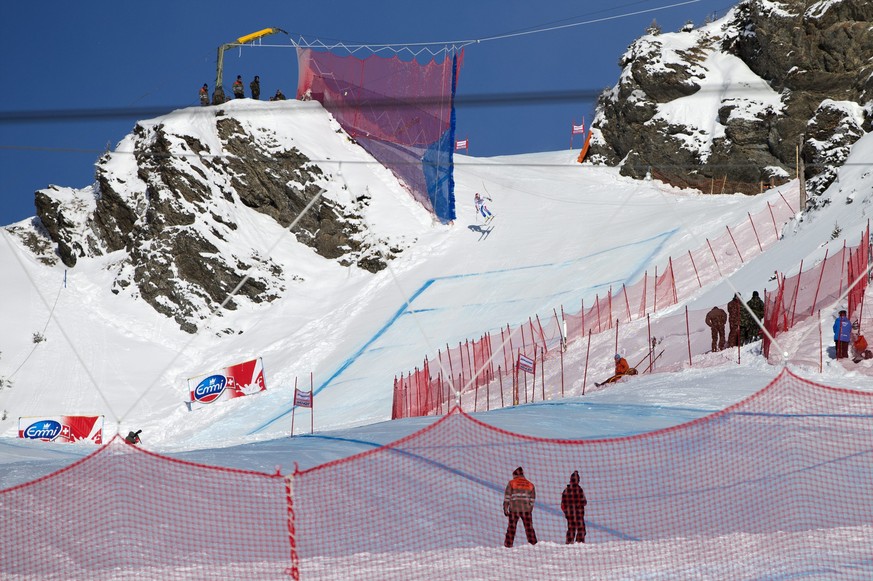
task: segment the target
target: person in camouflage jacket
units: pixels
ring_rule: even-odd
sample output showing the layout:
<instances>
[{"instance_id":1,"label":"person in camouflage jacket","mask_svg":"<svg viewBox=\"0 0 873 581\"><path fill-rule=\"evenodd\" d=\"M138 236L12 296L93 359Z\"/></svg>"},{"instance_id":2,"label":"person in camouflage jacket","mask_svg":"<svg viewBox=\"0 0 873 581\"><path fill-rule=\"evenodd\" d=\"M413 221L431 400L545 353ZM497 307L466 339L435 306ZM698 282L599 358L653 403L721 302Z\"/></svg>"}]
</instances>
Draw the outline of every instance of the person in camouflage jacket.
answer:
<instances>
[{"instance_id":1,"label":"person in camouflage jacket","mask_svg":"<svg viewBox=\"0 0 873 581\"><path fill-rule=\"evenodd\" d=\"M532 520L532 512L536 497L535 485L524 477L523 467L518 467L513 473L513 478L507 485L505 490L503 508L504 513L508 518L508 525L505 537L505 547L513 547L518 520L522 521L528 542L532 545L538 543Z\"/></svg>"}]
</instances>

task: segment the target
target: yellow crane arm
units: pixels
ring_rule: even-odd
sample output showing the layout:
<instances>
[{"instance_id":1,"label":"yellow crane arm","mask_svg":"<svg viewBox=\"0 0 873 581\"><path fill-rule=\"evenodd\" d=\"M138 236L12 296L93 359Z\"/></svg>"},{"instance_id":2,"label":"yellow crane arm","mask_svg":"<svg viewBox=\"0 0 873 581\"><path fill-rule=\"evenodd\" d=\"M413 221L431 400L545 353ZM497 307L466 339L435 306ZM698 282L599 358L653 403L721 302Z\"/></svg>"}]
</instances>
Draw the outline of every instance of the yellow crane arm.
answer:
<instances>
[{"instance_id":1,"label":"yellow crane arm","mask_svg":"<svg viewBox=\"0 0 873 581\"><path fill-rule=\"evenodd\" d=\"M238 38L235 42L222 44L218 47L217 66L217 74L215 86L215 92L221 94L221 100L223 103L223 89L222 85L223 77L223 61L224 53L228 48L245 44L269 35L281 33L288 34L287 32L279 28L266 28ZM214 95L213 102L217 101Z\"/></svg>"}]
</instances>

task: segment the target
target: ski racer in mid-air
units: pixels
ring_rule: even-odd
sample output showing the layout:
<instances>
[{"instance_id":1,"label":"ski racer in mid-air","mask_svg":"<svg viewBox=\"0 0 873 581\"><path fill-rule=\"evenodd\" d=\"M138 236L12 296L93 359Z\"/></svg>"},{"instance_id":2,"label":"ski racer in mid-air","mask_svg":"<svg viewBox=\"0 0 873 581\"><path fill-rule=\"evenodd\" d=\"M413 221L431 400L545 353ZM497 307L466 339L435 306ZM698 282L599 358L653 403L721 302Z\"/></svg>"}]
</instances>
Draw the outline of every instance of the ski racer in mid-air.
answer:
<instances>
[{"instance_id":1,"label":"ski racer in mid-air","mask_svg":"<svg viewBox=\"0 0 873 581\"><path fill-rule=\"evenodd\" d=\"M486 207L488 206L484 203L486 199L490 201L491 199L490 197L484 198L476 191L474 199L477 215L481 215L487 224L494 217L490 210Z\"/></svg>"}]
</instances>

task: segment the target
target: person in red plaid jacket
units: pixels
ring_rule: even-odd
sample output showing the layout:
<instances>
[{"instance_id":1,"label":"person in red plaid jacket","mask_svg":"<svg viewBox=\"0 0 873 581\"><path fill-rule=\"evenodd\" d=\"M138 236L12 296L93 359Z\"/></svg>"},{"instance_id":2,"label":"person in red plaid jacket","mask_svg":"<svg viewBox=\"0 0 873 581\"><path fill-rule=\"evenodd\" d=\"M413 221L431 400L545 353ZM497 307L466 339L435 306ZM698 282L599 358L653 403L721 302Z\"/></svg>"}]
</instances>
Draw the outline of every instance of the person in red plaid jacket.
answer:
<instances>
[{"instance_id":1,"label":"person in red plaid jacket","mask_svg":"<svg viewBox=\"0 0 873 581\"><path fill-rule=\"evenodd\" d=\"M504 514L508 517L508 525L505 537L505 547L513 547L518 520L522 520L528 542L532 545L538 543L532 520L532 513L536 496L535 485L525 478L522 467L517 467L513 473L513 479L506 485L503 507Z\"/></svg>"},{"instance_id":2,"label":"person in red plaid jacket","mask_svg":"<svg viewBox=\"0 0 873 581\"><path fill-rule=\"evenodd\" d=\"M587 501L583 490L579 484L580 479L578 471L574 471L571 476L569 484L566 486L562 494L561 507L567 521L566 545L576 542L584 544L585 540L586 530L584 520L584 511Z\"/></svg>"}]
</instances>

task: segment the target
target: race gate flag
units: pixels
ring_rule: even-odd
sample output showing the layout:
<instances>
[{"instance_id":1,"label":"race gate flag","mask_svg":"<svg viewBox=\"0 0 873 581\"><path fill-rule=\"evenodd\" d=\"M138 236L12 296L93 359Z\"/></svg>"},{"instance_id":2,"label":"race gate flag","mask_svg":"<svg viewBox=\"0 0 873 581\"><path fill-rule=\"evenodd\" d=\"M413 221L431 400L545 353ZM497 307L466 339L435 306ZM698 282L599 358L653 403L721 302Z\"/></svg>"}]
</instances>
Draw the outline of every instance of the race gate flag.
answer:
<instances>
[{"instance_id":1,"label":"race gate flag","mask_svg":"<svg viewBox=\"0 0 873 581\"><path fill-rule=\"evenodd\" d=\"M303 391L295 388L294 405L299 407L312 408L312 392L308 391Z\"/></svg>"},{"instance_id":2,"label":"race gate flag","mask_svg":"<svg viewBox=\"0 0 873 581\"><path fill-rule=\"evenodd\" d=\"M582 122L580 125L572 124L572 134L584 134L585 132L585 127L584 118Z\"/></svg>"},{"instance_id":3,"label":"race gate flag","mask_svg":"<svg viewBox=\"0 0 873 581\"><path fill-rule=\"evenodd\" d=\"M455 149L458 150L468 150L468 139L463 139L465 140L460 140L456 141L456 145Z\"/></svg>"},{"instance_id":4,"label":"race gate flag","mask_svg":"<svg viewBox=\"0 0 873 581\"><path fill-rule=\"evenodd\" d=\"M518 360L518 369L519 369L527 373L534 373L534 361L530 358L523 354L519 353Z\"/></svg>"},{"instance_id":5,"label":"race gate flag","mask_svg":"<svg viewBox=\"0 0 873 581\"><path fill-rule=\"evenodd\" d=\"M68 443L86 440L98 444L102 444L102 433L104 421L104 416L57 416L19 417L19 438L56 442Z\"/></svg>"},{"instance_id":6,"label":"race gate flag","mask_svg":"<svg viewBox=\"0 0 873 581\"><path fill-rule=\"evenodd\" d=\"M262 357L225 368L213 373L202 375L187 379L190 393L190 401L186 403L189 410L202 407L220 400L232 399L260 392L266 389L265 384Z\"/></svg>"}]
</instances>

